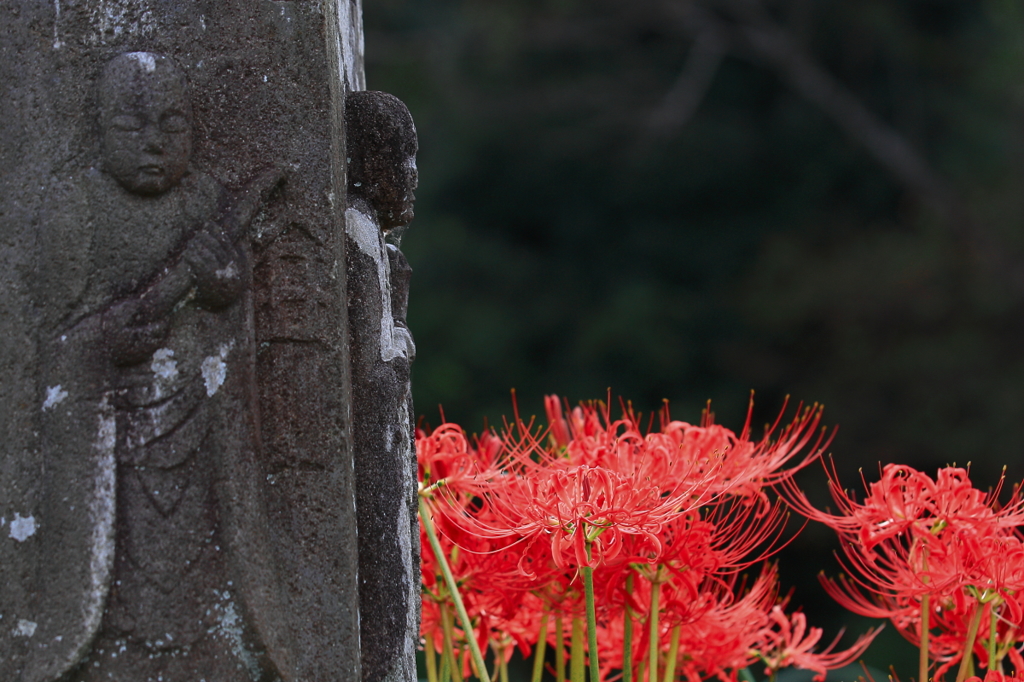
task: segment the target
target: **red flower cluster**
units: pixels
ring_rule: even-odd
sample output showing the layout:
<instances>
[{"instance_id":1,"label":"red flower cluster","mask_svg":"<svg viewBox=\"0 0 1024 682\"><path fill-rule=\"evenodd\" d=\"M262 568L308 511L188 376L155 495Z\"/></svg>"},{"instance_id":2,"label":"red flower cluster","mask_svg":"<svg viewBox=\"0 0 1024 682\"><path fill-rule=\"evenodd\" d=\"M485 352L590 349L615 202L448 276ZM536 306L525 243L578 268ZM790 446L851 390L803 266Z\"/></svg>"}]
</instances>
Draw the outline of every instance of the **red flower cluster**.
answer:
<instances>
[{"instance_id":1,"label":"red flower cluster","mask_svg":"<svg viewBox=\"0 0 1024 682\"><path fill-rule=\"evenodd\" d=\"M785 495L801 513L834 529L841 538L848 577L821 580L830 595L849 610L866 616L889 619L907 640L923 648L922 677L927 677L928 658L938 663L933 677L938 680L954 665L963 660L958 680L966 678L973 656L992 673L1001 674L1002 659L1009 657L1017 671L1024 670L1024 663L1016 646L1024 641L1024 543L1019 528L1024 521L1024 501L1016 489L1004 507L997 503L1000 487L986 495L973 487L966 470L954 467L940 469L935 479L906 465L885 465L878 482L867 485L863 503L842 489L833 470L828 472L831 493L841 513L834 515L816 510L791 482L784 482Z\"/></svg>"},{"instance_id":2,"label":"red flower cluster","mask_svg":"<svg viewBox=\"0 0 1024 682\"><path fill-rule=\"evenodd\" d=\"M979 677L975 676L967 678L966 682L1024 682L1024 673L1019 673L1012 675L1004 674L998 671L988 671L983 679Z\"/></svg>"},{"instance_id":3,"label":"red flower cluster","mask_svg":"<svg viewBox=\"0 0 1024 682\"><path fill-rule=\"evenodd\" d=\"M771 671L793 665L820 672L848 664L863 652L875 634L871 632L846 651L813 653L822 635L819 628L808 628L803 613L785 614L774 567L767 564L749 586L739 572L767 558L780 542L784 516L767 493L820 453L824 433L818 431L820 408L803 409L789 425L775 424L761 440L750 440L749 418L739 435L714 423L709 412L698 426L672 420L663 408L658 428L645 431L629 406L620 419L612 419L606 403L587 403L568 411L555 396L545 399L548 427L540 430L517 419L500 437L489 432L471 442L457 425L446 424L416 439L422 490L481 648L490 646L500 667L517 645L524 654L554 646L556 678L566 659L564 642L572 639L573 665L583 663L584 575L592 574L601 678L702 680L710 676L735 682L739 670L759 660ZM455 674L469 675L468 658L459 644L468 634L455 627L450 597L434 555L423 541L423 633L428 651L428 668L436 665L435 652ZM793 468L783 468L804 452Z\"/></svg>"}]
</instances>

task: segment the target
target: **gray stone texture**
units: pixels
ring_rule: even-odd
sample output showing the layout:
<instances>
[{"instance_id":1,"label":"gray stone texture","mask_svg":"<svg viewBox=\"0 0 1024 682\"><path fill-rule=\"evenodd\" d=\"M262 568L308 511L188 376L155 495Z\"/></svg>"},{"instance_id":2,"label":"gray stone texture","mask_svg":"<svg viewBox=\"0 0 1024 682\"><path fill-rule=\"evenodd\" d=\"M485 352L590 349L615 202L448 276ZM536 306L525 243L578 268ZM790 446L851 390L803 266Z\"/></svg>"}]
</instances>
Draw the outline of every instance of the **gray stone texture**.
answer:
<instances>
[{"instance_id":1,"label":"gray stone texture","mask_svg":"<svg viewBox=\"0 0 1024 682\"><path fill-rule=\"evenodd\" d=\"M185 682L356 680L360 677L356 518L345 245L346 211L344 94L363 87L359 4L348 0L0 0L0 403L0 679L29 682L113 680ZM408 612L412 593L407 576L393 587ZM400 549L397 563L409 569L412 544ZM409 392L406 373L388 385ZM398 638L414 637L407 618ZM409 435L408 410L399 429Z\"/></svg>"},{"instance_id":2,"label":"gray stone texture","mask_svg":"<svg viewBox=\"0 0 1024 682\"><path fill-rule=\"evenodd\" d=\"M367 682L416 680L415 648L419 632L419 534L417 514L417 482L410 375L415 348L406 320L411 269L399 247L401 233L413 219L414 192L418 179L416 166L417 138L412 118L402 101L384 92L353 92L346 101L346 137L348 144L347 270L352 358L353 413L359 542L359 578L363 679Z\"/></svg>"}]
</instances>

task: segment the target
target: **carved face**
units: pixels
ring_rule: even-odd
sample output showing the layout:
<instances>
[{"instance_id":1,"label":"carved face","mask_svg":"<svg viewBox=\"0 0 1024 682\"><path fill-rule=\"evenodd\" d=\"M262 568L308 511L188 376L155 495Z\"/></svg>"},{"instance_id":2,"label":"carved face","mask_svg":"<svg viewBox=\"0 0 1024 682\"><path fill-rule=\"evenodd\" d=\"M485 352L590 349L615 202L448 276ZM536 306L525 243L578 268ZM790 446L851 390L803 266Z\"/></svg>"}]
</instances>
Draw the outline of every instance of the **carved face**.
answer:
<instances>
[{"instance_id":1,"label":"carved face","mask_svg":"<svg viewBox=\"0 0 1024 682\"><path fill-rule=\"evenodd\" d=\"M187 172L192 149L191 111L185 78L169 59L160 55L137 52L120 55L107 66L101 82L100 99L104 170L117 180L126 190L141 195L152 196L161 194L176 186Z\"/></svg>"},{"instance_id":2,"label":"carved face","mask_svg":"<svg viewBox=\"0 0 1024 682\"><path fill-rule=\"evenodd\" d=\"M398 168L393 170L394 175L389 182L383 183L381 195L377 198L376 205L382 230L388 230L410 224L414 218L415 190L418 186L418 173L415 157L410 157Z\"/></svg>"}]
</instances>

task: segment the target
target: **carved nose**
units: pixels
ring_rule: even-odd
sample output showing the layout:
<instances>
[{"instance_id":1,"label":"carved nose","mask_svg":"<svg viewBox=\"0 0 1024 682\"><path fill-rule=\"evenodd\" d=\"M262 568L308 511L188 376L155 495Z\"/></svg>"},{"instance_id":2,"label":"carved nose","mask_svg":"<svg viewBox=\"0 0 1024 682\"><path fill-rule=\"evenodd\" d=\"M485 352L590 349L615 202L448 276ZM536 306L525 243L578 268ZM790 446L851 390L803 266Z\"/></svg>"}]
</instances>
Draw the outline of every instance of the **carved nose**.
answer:
<instances>
[{"instance_id":1,"label":"carved nose","mask_svg":"<svg viewBox=\"0 0 1024 682\"><path fill-rule=\"evenodd\" d=\"M144 151L153 154L162 154L164 147L162 136L159 130L154 126L149 126L146 131L144 142Z\"/></svg>"}]
</instances>

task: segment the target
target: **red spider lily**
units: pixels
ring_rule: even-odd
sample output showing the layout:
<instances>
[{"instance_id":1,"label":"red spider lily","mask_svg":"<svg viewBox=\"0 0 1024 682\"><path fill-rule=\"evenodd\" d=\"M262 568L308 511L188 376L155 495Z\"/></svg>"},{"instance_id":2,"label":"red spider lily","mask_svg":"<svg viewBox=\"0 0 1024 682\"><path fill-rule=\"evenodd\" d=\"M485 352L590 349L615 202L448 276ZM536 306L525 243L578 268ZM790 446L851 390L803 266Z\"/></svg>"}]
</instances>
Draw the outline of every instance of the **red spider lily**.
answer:
<instances>
[{"instance_id":1,"label":"red spider lily","mask_svg":"<svg viewBox=\"0 0 1024 682\"><path fill-rule=\"evenodd\" d=\"M680 649L685 651L689 660L683 662L683 669L690 680L700 679L709 675L715 675L724 680L735 680L735 672L757 660L756 646L762 639L762 631L768 624L767 614L778 601L777 571L773 565L766 565L761 574L748 591L737 597L734 580L720 586L712 592L714 603L700 619L682 628Z\"/></svg>"},{"instance_id":2,"label":"red spider lily","mask_svg":"<svg viewBox=\"0 0 1024 682\"><path fill-rule=\"evenodd\" d=\"M474 493L477 482L489 479L497 473L496 464L505 442L489 431L476 438L476 443L473 447L462 428L455 424L444 423L429 434L419 431L416 440L419 479L422 486L441 485L452 491Z\"/></svg>"},{"instance_id":3,"label":"red spider lily","mask_svg":"<svg viewBox=\"0 0 1024 682\"><path fill-rule=\"evenodd\" d=\"M518 430L520 437L515 447L509 447L509 458L505 468L523 475L540 470L545 471L583 467L608 470L627 476L662 497L683 500L690 497L698 503L712 482L714 472L704 471L714 467L702 466L696 458L680 452L679 444L660 433L643 433L637 417L629 411L620 419L612 421L606 404L593 402L584 404L568 412L568 419L563 417L557 398L550 396L545 400L551 423L549 427L550 445L544 443L542 434L534 435L520 423Z\"/></svg>"},{"instance_id":4,"label":"red spider lily","mask_svg":"<svg viewBox=\"0 0 1024 682\"><path fill-rule=\"evenodd\" d=\"M747 499L763 496L762 487L782 480L792 474L778 469L808 444L820 419L820 409L807 410L785 429L774 443L767 436L756 444L749 440L749 423L740 435L712 424L709 412L700 428L669 420L667 409L663 413L663 432L642 434L635 415L628 411L621 420L611 420L606 405L591 402L571 411L567 420L555 398L546 399L554 453L518 421L520 438L513 446L506 437L504 471L486 483L473 478L482 501L480 514L460 514L457 521L482 538L523 538L532 544L542 540L550 544L552 559L559 568L599 565L611 560L660 562L664 548L659 536L669 522L725 495ZM775 529L779 517L770 512L762 526Z\"/></svg>"},{"instance_id":5,"label":"red spider lily","mask_svg":"<svg viewBox=\"0 0 1024 682\"><path fill-rule=\"evenodd\" d=\"M663 546L659 536L665 524L693 506L686 495L679 497L662 497L658 488L634 477L604 468L583 465L564 469L536 469L527 476L515 476L494 485L484 493L487 516L494 518L494 525L480 521L478 517L463 517L460 521L481 537L504 538L514 537L549 543L553 561L559 568L589 566L617 559L626 545L633 553L622 560L652 560L661 555Z\"/></svg>"},{"instance_id":6,"label":"red spider lily","mask_svg":"<svg viewBox=\"0 0 1024 682\"><path fill-rule=\"evenodd\" d=\"M965 682L1024 682L1024 670L1018 668L1018 672L1012 675L1005 674L999 671L992 670L988 671L983 679L979 677L975 676L967 678Z\"/></svg>"},{"instance_id":7,"label":"red spider lily","mask_svg":"<svg viewBox=\"0 0 1024 682\"><path fill-rule=\"evenodd\" d=\"M996 500L999 488L987 495L974 488L965 469L952 467L942 468L934 479L909 467L889 464L883 469L880 481L867 486L864 502L858 502L840 487L833 468L828 470L830 490L842 514L834 515L816 510L790 481L783 484L785 495L800 512L833 528L840 536L848 577L835 582L822 578L826 591L849 610L867 616L889 618L906 639L923 647L923 606L928 605L928 656L939 664L934 677L939 680L950 667L973 654L993 668L1011 649L1024 622L1024 546L1015 530L1024 520L1024 503L1016 490L1007 505L1000 507ZM980 619L986 619L989 628L979 634Z\"/></svg>"},{"instance_id":8,"label":"red spider lily","mask_svg":"<svg viewBox=\"0 0 1024 682\"><path fill-rule=\"evenodd\" d=\"M1020 552L1020 543L1011 530L1024 521L1024 502L1015 494L1011 504L996 511L994 493L985 495L973 488L963 469L949 468L941 470L936 480L907 466L886 465L879 482L870 485L864 503L858 503L841 489L832 470L829 477L830 490L843 515L832 515L813 508L802 493L789 481L783 487L792 505L801 513L834 528L844 541L842 546L851 574L860 586L877 594L916 598L929 594L949 597L958 590L968 585L1010 593L1019 591L1023 584L1024 572L1017 563L993 561L994 556L1013 556ZM1014 614L1020 614L1020 606L1013 604Z\"/></svg>"},{"instance_id":9,"label":"red spider lily","mask_svg":"<svg viewBox=\"0 0 1024 682\"><path fill-rule=\"evenodd\" d=\"M766 565L754 584L740 596L736 596L737 582L735 574L725 579L708 579L695 590L680 585L677 579L688 575L674 576L661 586L663 598L663 617L660 621L659 644L663 664L667 662L673 630L679 628L677 669L682 676L695 682L711 675L733 680L736 671L746 667L758 659L752 650L762 638L761 631L768 623L766 614L778 600L777 576L774 565ZM600 633L603 669L608 677L623 666L623 620L621 616L607 619ZM640 581L632 597L634 613L648 612L650 600L650 584ZM638 668L648 645L649 633L645 630L634 637L633 648L634 668Z\"/></svg>"},{"instance_id":10,"label":"red spider lily","mask_svg":"<svg viewBox=\"0 0 1024 682\"><path fill-rule=\"evenodd\" d=\"M868 645L863 639L848 651L813 653L821 631L807 626L802 614L783 615L774 567L767 566L747 591L739 572L765 559L779 546L785 518L780 505L771 503L767 492L817 456L825 438L818 407L804 409L785 427L780 417L759 442L750 440L750 414L740 434L714 424L708 411L698 426L671 420L667 408L661 411L658 429L645 431L629 405L620 419L612 419L606 403L591 402L567 410L555 396L544 399L549 425L542 431L517 418L500 436L490 433L471 442L459 426L449 424L417 437L423 495L465 604L467 628L483 648L488 642L500 664L516 645L525 655L538 641L541 619L548 617L545 639L555 646L555 623L561 623L564 640L575 621L596 617L595 627L587 627L603 679L613 678L624 664L625 614L634 625L630 648L635 673L643 664L673 680L683 677L693 682L712 676L735 681L738 670L759 659L773 666L801 665L817 671L845 664ZM437 645L447 595L431 552L424 547L424 633ZM466 634L451 627L459 650ZM459 666L468 672L468 659L461 655ZM586 611L581 574L587 581ZM801 452L804 457L785 470Z\"/></svg>"},{"instance_id":11,"label":"red spider lily","mask_svg":"<svg viewBox=\"0 0 1024 682\"><path fill-rule=\"evenodd\" d=\"M848 649L841 651L833 651L843 632L822 652L816 654L812 651L822 637L821 628L807 627L805 614L798 612L786 616L781 606L775 605L769 614L770 626L762 631L763 640L757 648L767 668L773 673L783 667L792 665L817 672L815 682L823 682L828 670L843 667L853 662L862 655L882 628L878 628L863 635Z\"/></svg>"},{"instance_id":12,"label":"red spider lily","mask_svg":"<svg viewBox=\"0 0 1024 682\"><path fill-rule=\"evenodd\" d=\"M696 576L697 572L684 572L670 576L661 586L662 608L659 635L659 649L666 665L671 651L670 642L677 627L679 658L677 662L677 672L692 682L714 675L723 680L735 681L737 671L759 660L773 670L792 665L821 672L846 665L864 653L878 631L869 632L847 650L833 651L836 642L821 652L812 651L821 639L821 629L807 627L803 614L784 615L784 602L778 602L777 574L774 566L768 564L748 591L737 590L737 577L734 573L723 578L708 574L698 586L683 582ZM622 665L622 639L623 621L621 615L607 620L601 631L602 670L606 679ZM630 602L634 613L647 613L650 601L650 584L641 580L631 596ZM641 660L647 647L648 634L645 630L634 642L634 661Z\"/></svg>"},{"instance_id":13,"label":"red spider lily","mask_svg":"<svg viewBox=\"0 0 1024 682\"><path fill-rule=\"evenodd\" d=\"M522 593L518 592L492 589L490 577L508 570L502 563L509 560L503 552L468 552L457 546L446 535L441 535L440 539L448 561L457 580L468 612L475 623L476 637L483 647L487 643L495 614L512 614L518 611ZM425 538L421 538L422 550L421 570L423 590L423 617L421 623L421 634L439 644L444 638L439 605L448 603L450 599L447 588L441 578L432 549ZM465 633L456 628L457 639L464 637ZM484 545L478 545L478 549L484 549Z\"/></svg>"},{"instance_id":14,"label":"red spider lily","mask_svg":"<svg viewBox=\"0 0 1024 682\"><path fill-rule=\"evenodd\" d=\"M896 627L910 639L912 635L906 631L912 627L916 628L920 615L920 603L913 598L874 593L867 595L845 575L840 575L837 580L828 579L822 572L818 577L826 592L843 607L854 613L873 618L891 619ZM915 645L918 641L911 640Z\"/></svg>"},{"instance_id":15,"label":"red spider lily","mask_svg":"<svg viewBox=\"0 0 1024 682\"><path fill-rule=\"evenodd\" d=\"M706 409L699 426L672 420L666 403L660 412L660 430L642 435L638 416L627 406L622 420L612 421L607 403L586 403L565 412L557 397L548 395L545 400L550 435L557 447L555 455L573 463L607 467L619 471L631 471L662 486L664 490L675 490L684 482L698 482L710 488L704 494L728 493L738 497L763 499L762 491L764 487L776 484L815 459L828 443L822 431L801 462L789 469L782 468L809 445L820 423L821 410L819 406L798 410L798 417L779 431L785 406L776 421L759 441L750 441L750 423L753 407L751 400L743 430L738 434L713 422L714 414Z\"/></svg>"},{"instance_id":16,"label":"red spider lily","mask_svg":"<svg viewBox=\"0 0 1024 682\"><path fill-rule=\"evenodd\" d=\"M636 452L644 450L644 441L634 423L624 419L613 423L594 418L596 408L579 417L584 425L576 430L587 438L586 448L577 441L562 449L569 457L547 453L527 428L520 429L521 439L512 446L506 439L507 456L503 472L484 482L474 479L480 505L468 514L466 508L447 509L446 514L473 535L498 540L524 540L523 557L528 558L537 542L549 545L552 560L558 569L597 565L610 561L654 561L663 551L659 536L665 523L698 506L702 500L698 482L687 481L685 475L668 490L651 479L640 467L618 469L596 464L576 464L583 459L593 462L614 459L619 463L644 461ZM524 562L521 569L525 576L532 575L534 570ZM599 433L591 427L598 423L606 424ZM631 553L621 556L624 547Z\"/></svg>"},{"instance_id":17,"label":"red spider lily","mask_svg":"<svg viewBox=\"0 0 1024 682\"><path fill-rule=\"evenodd\" d=\"M775 436L785 412L785 405L774 423L759 441L750 441L750 425L753 409L753 400L751 399L743 429L738 434L713 423L713 413L706 409L699 427L671 420L666 406L661 410L662 432L676 440L680 453L698 461L708 461L711 453L720 455L714 462L717 470L715 481L717 491L752 500L766 501L763 489L791 478L794 473L818 457L831 440L822 430L802 461L787 470L782 468L809 445L820 423L823 408L817 405L806 408L798 408L798 416Z\"/></svg>"},{"instance_id":18,"label":"red spider lily","mask_svg":"<svg viewBox=\"0 0 1024 682\"><path fill-rule=\"evenodd\" d=\"M982 535L1002 529L1012 529L1024 523L1024 501L1016 491L1010 503L997 510L997 499L1002 483L993 492L985 494L973 487L965 469L952 467L940 469L935 479L906 465L889 464L884 467L880 481L865 486L867 494L863 503L858 503L841 488L834 470L827 470L830 491L842 514L832 515L814 509L799 490L789 482L785 487L790 494L789 498L801 512L845 535L854 534L865 549L870 550L878 543L909 531L916 537L927 539L948 528L952 531L969 530Z\"/></svg>"}]
</instances>

